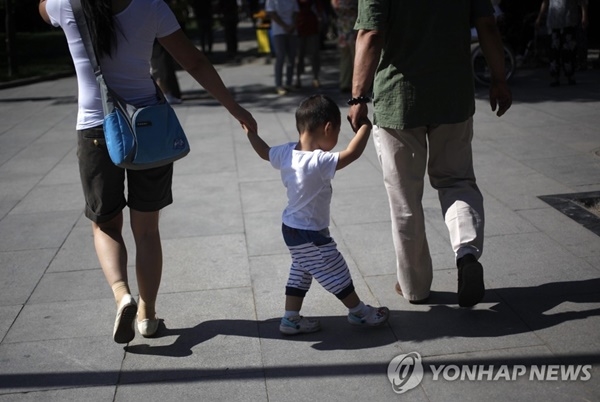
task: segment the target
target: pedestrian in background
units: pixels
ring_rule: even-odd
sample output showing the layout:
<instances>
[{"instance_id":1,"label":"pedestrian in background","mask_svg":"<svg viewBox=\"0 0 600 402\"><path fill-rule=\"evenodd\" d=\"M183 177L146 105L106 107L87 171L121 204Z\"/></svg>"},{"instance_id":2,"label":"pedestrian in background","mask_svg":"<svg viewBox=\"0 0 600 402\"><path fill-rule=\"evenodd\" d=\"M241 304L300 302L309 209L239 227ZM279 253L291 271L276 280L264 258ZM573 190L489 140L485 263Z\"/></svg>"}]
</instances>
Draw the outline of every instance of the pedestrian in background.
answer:
<instances>
[{"instance_id":1,"label":"pedestrian in background","mask_svg":"<svg viewBox=\"0 0 600 402\"><path fill-rule=\"evenodd\" d=\"M192 5L197 25L201 48L204 53L211 54L214 40L213 25L214 21L212 0L193 0Z\"/></svg>"},{"instance_id":2,"label":"pedestrian in background","mask_svg":"<svg viewBox=\"0 0 600 402\"><path fill-rule=\"evenodd\" d=\"M294 67L296 62L297 42L297 17L299 10L298 4L296 0L266 0L265 9L271 20L271 29L272 41L276 58L274 67L276 92L280 95L284 95L291 90L294 73ZM285 86L283 80L283 72L285 64Z\"/></svg>"},{"instance_id":3,"label":"pedestrian in background","mask_svg":"<svg viewBox=\"0 0 600 402\"><path fill-rule=\"evenodd\" d=\"M237 56L238 48L238 32L237 32L239 20L237 0L219 0L218 12L221 17L221 23L223 27L226 45L226 53L228 58L233 58Z\"/></svg>"},{"instance_id":4,"label":"pedestrian in background","mask_svg":"<svg viewBox=\"0 0 600 402\"><path fill-rule=\"evenodd\" d=\"M560 75L561 69L569 85L575 85L576 83L574 76L577 66L577 53L578 43L577 39L578 29L587 29L588 21L587 10L588 0L543 0L541 4L540 11L536 21L536 27L541 27L543 16L546 15L546 26L551 36L549 56L550 60L550 69L551 81L550 86L555 87L560 85Z\"/></svg>"},{"instance_id":5,"label":"pedestrian in background","mask_svg":"<svg viewBox=\"0 0 600 402\"><path fill-rule=\"evenodd\" d=\"M339 51L339 87L342 92L351 92L355 53L356 32L353 27L356 21L358 8L358 0L332 0L332 5L336 15L337 34Z\"/></svg>"},{"instance_id":6,"label":"pedestrian in background","mask_svg":"<svg viewBox=\"0 0 600 402\"><path fill-rule=\"evenodd\" d=\"M319 75L321 63L320 58L320 22L323 11L321 6L319 0L298 0L299 11L297 19L298 49L298 55L296 69L296 73L297 77L295 87L299 89L302 85L301 77L305 72L305 59L308 57L310 61L312 77L312 85L315 89L320 87Z\"/></svg>"}]
</instances>

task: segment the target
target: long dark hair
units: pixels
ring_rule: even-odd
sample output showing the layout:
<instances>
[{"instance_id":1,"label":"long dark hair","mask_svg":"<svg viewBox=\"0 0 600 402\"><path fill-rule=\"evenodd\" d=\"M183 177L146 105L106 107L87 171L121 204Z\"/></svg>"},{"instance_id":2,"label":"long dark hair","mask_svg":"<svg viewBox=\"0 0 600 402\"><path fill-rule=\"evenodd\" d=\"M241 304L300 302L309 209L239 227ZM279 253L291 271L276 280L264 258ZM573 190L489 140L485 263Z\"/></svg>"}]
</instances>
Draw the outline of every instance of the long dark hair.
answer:
<instances>
[{"instance_id":1,"label":"long dark hair","mask_svg":"<svg viewBox=\"0 0 600 402\"><path fill-rule=\"evenodd\" d=\"M113 17L112 0L81 0L82 9L88 25L92 42L93 43L98 57L102 57L104 55L111 56L112 52L117 46L117 42L116 29Z\"/></svg>"}]
</instances>

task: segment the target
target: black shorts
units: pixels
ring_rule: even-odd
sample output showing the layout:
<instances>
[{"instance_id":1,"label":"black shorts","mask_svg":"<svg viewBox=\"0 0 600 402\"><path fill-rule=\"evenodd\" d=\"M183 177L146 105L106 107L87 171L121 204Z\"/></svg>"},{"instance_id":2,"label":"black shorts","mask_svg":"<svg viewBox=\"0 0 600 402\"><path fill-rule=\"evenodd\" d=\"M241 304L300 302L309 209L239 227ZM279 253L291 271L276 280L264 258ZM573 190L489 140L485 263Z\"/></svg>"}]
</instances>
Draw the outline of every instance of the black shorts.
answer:
<instances>
[{"instance_id":1,"label":"black shorts","mask_svg":"<svg viewBox=\"0 0 600 402\"><path fill-rule=\"evenodd\" d=\"M78 142L77 153L81 180L86 204L85 209L85 216L97 223L102 223L110 220L119 214L126 205L131 209L143 212L151 212L159 210L173 202L171 186L173 173L173 163L161 167L144 170L128 170L115 166L108 155L102 127L96 127L91 129L77 130ZM125 175L127 175L127 199L124 194L125 188Z\"/></svg>"}]
</instances>

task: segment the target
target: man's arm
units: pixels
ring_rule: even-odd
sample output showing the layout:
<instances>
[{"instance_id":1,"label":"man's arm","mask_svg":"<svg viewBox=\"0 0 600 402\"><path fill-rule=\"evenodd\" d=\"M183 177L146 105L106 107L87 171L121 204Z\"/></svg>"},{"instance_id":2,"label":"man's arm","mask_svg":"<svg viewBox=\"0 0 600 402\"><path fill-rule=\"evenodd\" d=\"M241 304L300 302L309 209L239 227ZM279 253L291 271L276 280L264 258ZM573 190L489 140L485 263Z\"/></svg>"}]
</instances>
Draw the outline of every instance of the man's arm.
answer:
<instances>
[{"instance_id":1,"label":"man's arm","mask_svg":"<svg viewBox=\"0 0 600 402\"><path fill-rule=\"evenodd\" d=\"M376 69L379 62L383 44L383 34L381 31L369 30L359 30L356 42L352 90L352 97L357 98L361 96L367 96L372 86ZM359 103L350 107L348 119L352 127L353 131L357 131L362 121L368 117L368 106L364 103Z\"/></svg>"},{"instance_id":2,"label":"man's arm","mask_svg":"<svg viewBox=\"0 0 600 402\"><path fill-rule=\"evenodd\" d=\"M482 17L476 19L475 24L480 45L490 70L491 76L491 83L489 93L490 104L493 111L497 111L497 116L502 116L510 107L512 103L512 94L506 82L505 70L504 51L502 40L494 17L490 16Z\"/></svg>"}]
</instances>

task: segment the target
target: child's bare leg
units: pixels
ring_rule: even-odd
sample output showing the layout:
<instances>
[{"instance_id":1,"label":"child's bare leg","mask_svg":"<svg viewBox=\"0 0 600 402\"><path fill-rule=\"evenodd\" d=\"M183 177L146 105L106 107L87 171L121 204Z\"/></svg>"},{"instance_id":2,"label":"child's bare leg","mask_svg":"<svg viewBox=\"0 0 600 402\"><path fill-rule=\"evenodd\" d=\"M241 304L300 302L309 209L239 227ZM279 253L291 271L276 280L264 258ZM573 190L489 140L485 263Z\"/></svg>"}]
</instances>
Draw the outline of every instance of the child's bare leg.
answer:
<instances>
[{"instance_id":1,"label":"child's bare leg","mask_svg":"<svg viewBox=\"0 0 600 402\"><path fill-rule=\"evenodd\" d=\"M344 305L349 309L352 309L358 306L361 302L360 298L358 296L355 291L352 291L349 295L342 299L341 300Z\"/></svg>"},{"instance_id":2,"label":"child's bare leg","mask_svg":"<svg viewBox=\"0 0 600 402\"><path fill-rule=\"evenodd\" d=\"M289 312L296 312L298 316L303 303L304 297L286 295L285 303L285 307L286 313Z\"/></svg>"}]
</instances>

